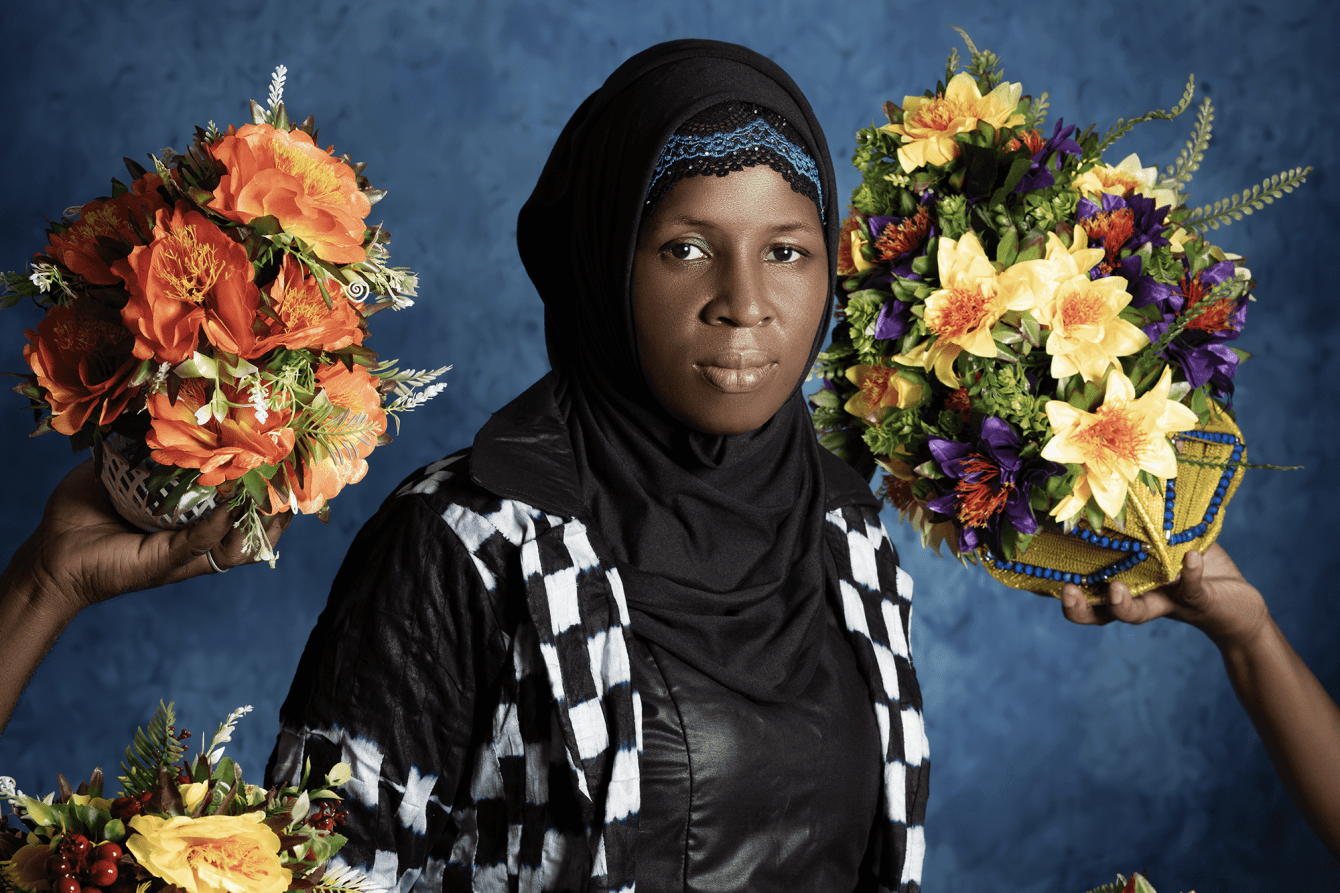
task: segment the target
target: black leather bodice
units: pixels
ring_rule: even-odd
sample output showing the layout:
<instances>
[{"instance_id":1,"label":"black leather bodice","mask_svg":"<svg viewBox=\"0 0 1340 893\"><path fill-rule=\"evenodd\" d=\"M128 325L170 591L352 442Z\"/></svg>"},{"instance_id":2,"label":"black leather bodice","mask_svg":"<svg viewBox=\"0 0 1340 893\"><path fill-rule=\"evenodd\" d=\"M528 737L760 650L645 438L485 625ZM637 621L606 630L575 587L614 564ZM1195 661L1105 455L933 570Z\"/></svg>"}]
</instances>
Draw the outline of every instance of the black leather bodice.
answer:
<instances>
[{"instance_id":1,"label":"black leather bodice","mask_svg":"<svg viewBox=\"0 0 1340 893\"><path fill-rule=\"evenodd\" d=\"M798 698L783 704L760 704L718 684L659 647L634 638L632 677L642 699L644 742L636 877L639 893L681 893L685 891L855 891L873 823L881 783L879 737L867 690L845 637L830 610L822 658L811 682Z\"/></svg>"}]
</instances>

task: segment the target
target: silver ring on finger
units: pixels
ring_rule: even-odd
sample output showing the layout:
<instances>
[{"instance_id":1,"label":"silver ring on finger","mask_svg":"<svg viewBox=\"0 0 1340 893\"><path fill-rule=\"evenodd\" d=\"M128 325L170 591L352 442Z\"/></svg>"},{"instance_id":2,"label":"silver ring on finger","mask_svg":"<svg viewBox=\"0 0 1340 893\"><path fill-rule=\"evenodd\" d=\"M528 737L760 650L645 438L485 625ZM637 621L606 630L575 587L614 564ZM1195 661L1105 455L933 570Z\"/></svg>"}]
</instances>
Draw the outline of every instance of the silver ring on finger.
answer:
<instances>
[{"instance_id":1,"label":"silver ring on finger","mask_svg":"<svg viewBox=\"0 0 1340 893\"><path fill-rule=\"evenodd\" d=\"M226 573L227 569L219 566L216 562L211 551L206 551L205 555L211 568L212 568L213 573L220 574Z\"/></svg>"}]
</instances>

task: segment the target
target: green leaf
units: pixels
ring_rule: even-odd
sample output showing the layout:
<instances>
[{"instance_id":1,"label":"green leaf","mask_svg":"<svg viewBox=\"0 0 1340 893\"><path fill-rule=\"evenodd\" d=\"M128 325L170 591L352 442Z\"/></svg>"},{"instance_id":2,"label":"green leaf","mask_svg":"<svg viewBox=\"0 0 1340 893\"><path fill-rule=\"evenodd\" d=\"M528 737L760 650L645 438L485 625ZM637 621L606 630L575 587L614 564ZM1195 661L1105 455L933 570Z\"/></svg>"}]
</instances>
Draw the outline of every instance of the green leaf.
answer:
<instances>
[{"instance_id":1,"label":"green leaf","mask_svg":"<svg viewBox=\"0 0 1340 893\"><path fill-rule=\"evenodd\" d=\"M201 473L198 469L183 469L181 476L157 509L157 514L166 514L172 511L186 495Z\"/></svg>"},{"instance_id":2,"label":"green leaf","mask_svg":"<svg viewBox=\"0 0 1340 893\"><path fill-rule=\"evenodd\" d=\"M245 489L248 496L259 506L265 506L268 501L268 491L265 480L259 473L257 469L251 469L239 479Z\"/></svg>"},{"instance_id":3,"label":"green leaf","mask_svg":"<svg viewBox=\"0 0 1340 893\"><path fill-rule=\"evenodd\" d=\"M1031 158L1025 153L1021 153L1015 156L1009 166L1002 184L997 188L990 201L991 206L1003 206L1006 200L1018 185L1031 166ZM1006 156L1001 156L1003 161Z\"/></svg>"},{"instance_id":4,"label":"green leaf","mask_svg":"<svg viewBox=\"0 0 1340 893\"><path fill-rule=\"evenodd\" d=\"M127 835L127 830L123 821L116 818L112 818L103 826L102 835L105 839L117 843L122 843L125 839Z\"/></svg>"},{"instance_id":5,"label":"green leaf","mask_svg":"<svg viewBox=\"0 0 1340 893\"><path fill-rule=\"evenodd\" d=\"M253 231L262 235L272 235L282 232L282 226L276 217L272 215L267 215L262 217L258 217L248 222L247 226L251 228Z\"/></svg>"},{"instance_id":6,"label":"green leaf","mask_svg":"<svg viewBox=\"0 0 1340 893\"><path fill-rule=\"evenodd\" d=\"M961 143L961 147L964 164L964 175L961 193L968 198L981 198L990 193L996 178L998 153L996 149Z\"/></svg>"},{"instance_id":7,"label":"green leaf","mask_svg":"<svg viewBox=\"0 0 1340 893\"><path fill-rule=\"evenodd\" d=\"M1103 530L1105 514L1092 498L1085 506L1084 511L1085 517L1091 529L1097 532Z\"/></svg>"},{"instance_id":8,"label":"green leaf","mask_svg":"<svg viewBox=\"0 0 1340 893\"><path fill-rule=\"evenodd\" d=\"M996 261L1006 268L1012 266L1016 261L1018 245L1018 232L1013 226L1007 226L1002 229L996 252Z\"/></svg>"}]
</instances>

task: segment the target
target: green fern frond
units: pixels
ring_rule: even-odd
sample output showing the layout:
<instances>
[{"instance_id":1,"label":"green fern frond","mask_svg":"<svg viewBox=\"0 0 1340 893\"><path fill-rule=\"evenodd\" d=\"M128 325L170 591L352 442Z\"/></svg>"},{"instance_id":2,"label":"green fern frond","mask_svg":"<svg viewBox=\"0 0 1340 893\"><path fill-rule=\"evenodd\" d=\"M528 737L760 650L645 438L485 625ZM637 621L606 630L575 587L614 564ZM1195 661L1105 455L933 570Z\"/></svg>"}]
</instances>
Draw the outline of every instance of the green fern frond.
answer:
<instances>
[{"instance_id":1,"label":"green fern frond","mask_svg":"<svg viewBox=\"0 0 1340 893\"><path fill-rule=\"evenodd\" d=\"M1207 95L1200 106L1196 122L1192 135L1179 155L1175 164L1167 168L1168 180L1181 184L1187 184L1199 167L1211 137L1212 124L1214 117L1211 100Z\"/></svg>"},{"instance_id":2,"label":"green fern frond","mask_svg":"<svg viewBox=\"0 0 1340 893\"><path fill-rule=\"evenodd\" d=\"M1180 102L1170 110L1155 110L1132 120L1119 119L1116 125L1106 133L1093 150L1086 152L1084 157L1086 161L1100 158L1106 149L1140 123L1151 120L1171 120L1183 113L1189 105L1194 94L1194 75L1190 75Z\"/></svg>"},{"instance_id":3,"label":"green fern frond","mask_svg":"<svg viewBox=\"0 0 1340 893\"><path fill-rule=\"evenodd\" d=\"M1031 101L1023 126L1024 130L1041 129L1045 121L1049 105L1049 94L1044 92L1036 99Z\"/></svg>"},{"instance_id":4,"label":"green fern frond","mask_svg":"<svg viewBox=\"0 0 1340 893\"><path fill-rule=\"evenodd\" d=\"M1156 368L1164 362L1164 354L1169 344L1198 317L1224 302L1238 300L1247 288L1247 283L1234 278L1225 281L1216 286L1195 305L1180 315L1176 320L1150 348L1142 352L1131 374L1131 381L1137 381L1152 373Z\"/></svg>"},{"instance_id":5,"label":"green fern frond","mask_svg":"<svg viewBox=\"0 0 1340 893\"><path fill-rule=\"evenodd\" d=\"M1000 68L1000 60L996 54L988 50L979 50L965 31L957 26L953 26L955 31L962 37L971 55L969 63L965 70L978 81L979 87L983 93L989 92L1003 81L1003 73Z\"/></svg>"},{"instance_id":6,"label":"green fern frond","mask_svg":"<svg viewBox=\"0 0 1340 893\"><path fill-rule=\"evenodd\" d=\"M1183 228L1194 233L1202 232L1207 228L1217 230L1221 225L1225 225L1251 214L1302 184L1313 169L1309 166L1284 171L1241 193L1195 209L1180 223Z\"/></svg>"},{"instance_id":7,"label":"green fern frond","mask_svg":"<svg viewBox=\"0 0 1340 893\"><path fill-rule=\"evenodd\" d=\"M176 722L173 702L165 703L161 701L147 729L139 728L132 743L126 750L126 761L121 764L126 775L119 777L123 787L123 795L129 796L156 789L160 768L174 763L181 759L186 751L186 746L172 735Z\"/></svg>"}]
</instances>

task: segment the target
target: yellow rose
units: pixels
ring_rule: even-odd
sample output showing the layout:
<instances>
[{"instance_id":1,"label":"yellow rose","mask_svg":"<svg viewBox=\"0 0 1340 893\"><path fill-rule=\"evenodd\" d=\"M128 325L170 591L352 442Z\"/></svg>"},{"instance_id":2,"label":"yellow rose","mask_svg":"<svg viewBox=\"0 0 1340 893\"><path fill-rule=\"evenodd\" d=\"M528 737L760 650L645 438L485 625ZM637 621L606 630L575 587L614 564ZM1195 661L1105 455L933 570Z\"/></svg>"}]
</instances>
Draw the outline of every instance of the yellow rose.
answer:
<instances>
[{"instance_id":1,"label":"yellow rose","mask_svg":"<svg viewBox=\"0 0 1340 893\"><path fill-rule=\"evenodd\" d=\"M196 782L178 786L179 793L183 802L184 809L188 812L194 812L203 801L209 786L209 782Z\"/></svg>"},{"instance_id":2,"label":"yellow rose","mask_svg":"<svg viewBox=\"0 0 1340 893\"><path fill-rule=\"evenodd\" d=\"M170 819L153 816L136 816L130 823L134 834L126 841L126 847L144 868L154 875L191 893L285 893L293 880L291 871L282 867L278 854L280 844L278 836L262 823L262 813L249 813L239 816L174 817Z\"/></svg>"}]
</instances>

